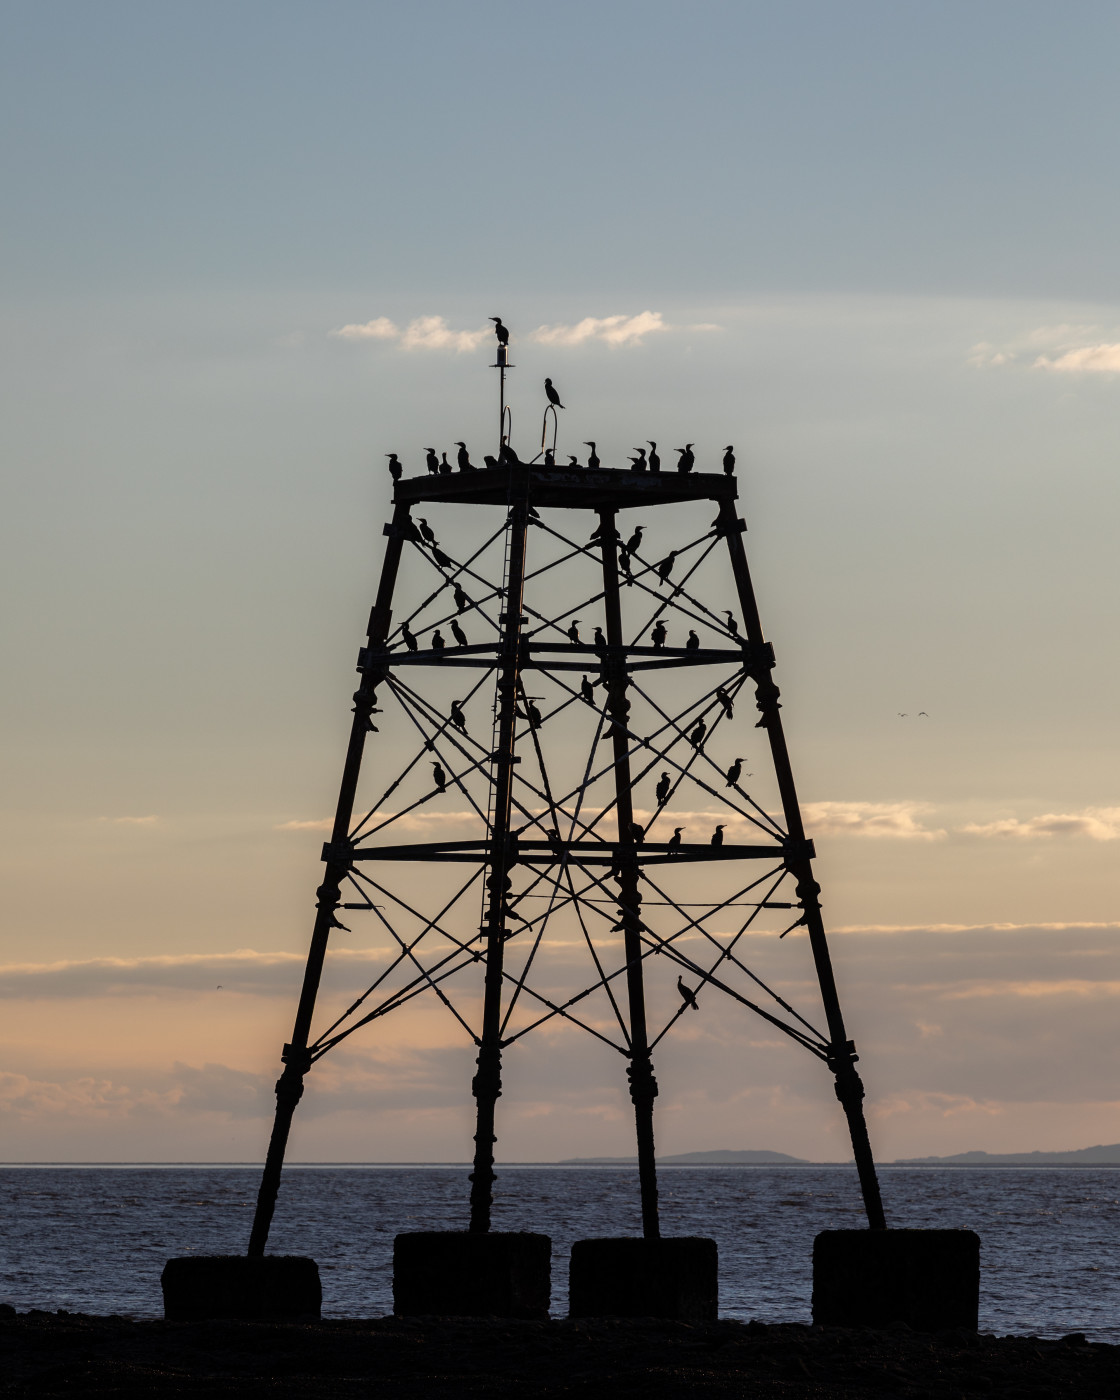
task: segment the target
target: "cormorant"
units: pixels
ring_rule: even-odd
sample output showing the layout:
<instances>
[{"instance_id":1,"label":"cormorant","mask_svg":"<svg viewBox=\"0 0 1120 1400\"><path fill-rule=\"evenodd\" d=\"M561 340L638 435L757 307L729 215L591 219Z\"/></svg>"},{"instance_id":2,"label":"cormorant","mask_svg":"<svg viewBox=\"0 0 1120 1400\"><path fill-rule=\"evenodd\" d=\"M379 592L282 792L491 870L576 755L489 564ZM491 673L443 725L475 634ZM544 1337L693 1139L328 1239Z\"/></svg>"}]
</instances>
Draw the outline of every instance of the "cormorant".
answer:
<instances>
[{"instance_id":1,"label":"cormorant","mask_svg":"<svg viewBox=\"0 0 1120 1400\"><path fill-rule=\"evenodd\" d=\"M500 317L489 317L495 324L495 332L499 345L504 346L508 344L509 338L509 330L503 324Z\"/></svg>"},{"instance_id":2,"label":"cormorant","mask_svg":"<svg viewBox=\"0 0 1120 1400\"><path fill-rule=\"evenodd\" d=\"M663 649L667 635L667 630L664 622L659 620L652 630L651 634L651 638L654 648L658 650Z\"/></svg>"},{"instance_id":3,"label":"cormorant","mask_svg":"<svg viewBox=\"0 0 1120 1400\"><path fill-rule=\"evenodd\" d=\"M645 833L643 828L640 824L632 822L629 825L629 833L631 841L635 844L642 844L644 841Z\"/></svg>"},{"instance_id":4,"label":"cormorant","mask_svg":"<svg viewBox=\"0 0 1120 1400\"><path fill-rule=\"evenodd\" d=\"M646 453L644 448L633 449L640 455L629 458L631 465L631 470L635 472L646 472L648 468L646 460Z\"/></svg>"},{"instance_id":5,"label":"cormorant","mask_svg":"<svg viewBox=\"0 0 1120 1400\"><path fill-rule=\"evenodd\" d=\"M555 468L555 456L554 449L549 448L545 450L544 457L544 466L548 468Z\"/></svg>"},{"instance_id":6,"label":"cormorant","mask_svg":"<svg viewBox=\"0 0 1120 1400\"><path fill-rule=\"evenodd\" d=\"M469 597L457 581L453 584L453 596L458 611L460 615L471 608L473 605Z\"/></svg>"},{"instance_id":7,"label":"cormorant","mask_svg":"<svg viewBox=\"0 0 1120 1400\"><path fill-rule=\"evenodd\" d=\"M686 650L691 651L698 651L700 644L700 640L694 629L689 629L686 645Z\"/></svg>"},{"instance_id":8,"label":"cormorant","mask_svg":"<svg viewBox=\"0 0 1120 1400\"><path fill-rule=\"evenodd\" d=\"M438 544L438 540L428 524L425 518L417 517L419 529L423 539L433 546Z\"/></svg>"},{"instance_id":9,"label":"cormorant","mask_svg":"<svg viewBox=\"0 0 1120 1400\"><path fill-rule=\"evenodd\" d=\"M576 455L569 454L569 461L568 466L570 470L580 470L581 466Z\"/></svg>"},{"instance_id":10,"label":"cormorant","mask_svg":"<svg viewBox=\"0 0 1120 1400\"><path fill-rule=\"evenodd\" d=\"M680 850L681 842L681 832L686 828L680 827L676 827L667 844L668 851L672 852L676 852Z\"/></svg>"},{"instance_id":11,"label":"cormorant","mask_svg":"<svg viewBox=\"0 0 1120 1400\"><path fill-rule=\"evenodd\" d=\"M737 622L733 615L729 610L725 610L727 619L726 627L730 635L737 638L739 635L739 630Z\"/></svg>"},{"instance_id":12,"label":"cormorant","mask_svg":"<svg viewBox=\"0 0 1120 1400\"><path fill-rule=\"evenodd\" d=\"M650 451L648 457L648 463L650 472L655 474L660 473L661 467L661 460L656 450L656 442L649 440Z\"/></svg>"},{"instance_id":13,"label":"cormorant","mask_svg":"<svg viewBox=\"0 0 1120 1400\"><path fill-rule=\"evenodd\" d=\"M702 716L689 735L689 740L695 749L699 750L702 746L707 730L706 722Z\"/></svg>"},{"instance_id":14,"label":"cormorant","mask_svg":"<svg viewBox=\"0 0 1120 1400\"><path fill-rule=\"evenodd\" d=\"M499 465L498 461L492 454L484 454L484 462L487 469L496 469Z\"/></svg>"},{"instance_id":15,"label":"cormorant","mask_svg":"<svg viewBox=\"0 0 1120 1400\"><path fill-rule=\"evenodd\" d=\"M525 696L525 712L524 716L528 721L532 730L536 730L540 728L543 722L543 718L539 709L533 702L532 698Z\"/></svg>"},{"instance_id":16,"label":"cormorant","mask_svg":"<svg viewBox=\"0 0 1120 1400\"><path fill-rule=\"evenodd\" d=\"M442 568L450 568L454 567L454 563L442 550L435 546L432 546L432 556L436 563Z\"/></svg>"},{"instance_id":17,"label":"cormorant","mask_svg":"<svg viewBox=\"0 0 1120 1400\"><path fill-rule=\"evenodd\" d=\"M718 848L723 846L723 838L724 824L718 824L712 836L710 844L714 847Z\"/></svg>"},{"instance_id":18,"label":"cormorant","mask_svg":"<svg viewBox=\"0 0 1120 1400\"><path fill-rule=\"evenodd\" d=\"M588 445L591 449L587 466L589 470L599 470L601 465L600 460L596 451L596 445L594 441L585 441L583 445Z\"/></svg>"},{"instance_id":19,"label":"cormorant","mask_svg":"<svg viewBox=\"0 0 1120 1400\"><path fill-rule=\"evenodd\" d=\"M442 636L441 632L437 629L433 634L431 640L431 649L437 653L442 653L445 648L445 640Z\"/></svg>"},{"instance_id":20,"label":"cormorant","mask_svg":"<svg viewBox=\"0 0 1120 1400\"><path fill-rule=\"evenodd\" d=\"M468 734L465 717L462 706L464 702L458 701L452 701L450 708L450 722L464 735Z\"/></svg>"},{"instance_id":21,"label":"cormorant","mask_svg":"<svg viewBox=\"0 0 1120 1400\"><path fill-rule=\"evenodd\" d=\"M434 449L428 448L426 451L426 465L429 474L437 475L439 471L439 460Z\"/></svg>"},{"instance_id":22,"label":"cormorant","mask_svg":"<svg viewBox=\"0 0 1120 1400\"><path fill-rule=\"evenodd\" d=\"M499 464L509 466L523 466L516 453L508 443L503 442L499 451Z\"/></svg>"},{"instance_id":23,"label":"cormorant","mask_svg":"<svg viewBox=\"0 0 1120 1400\"><path fill-rule=\"evenodd\" d=\"M626 543L625 548L628 554L636 553L640 549L642 541L642 535L646 527L637 525Z\"/></svg>"},{"instance_id":24,"label":"cormorant","mask_svg":"<svg viewBox=\"0 0 1120 1400\"><path fill-rule=\"evenodd\" d=\"M439 793L446 793L447 774L439 762L432 762L433 777Z\"/></svg>"},{"instance_id":25,"label":"cormorant","mask_svg":"<svg viewBox=\"0 0 1120 1400\"><path fill-rule=\"evenodd\" d=\"M567 632L567 636L573 645L581 645L581 640L578 631L578 626L579 620L573 620Z\"/></svg>"},{"instance_id":26,"label":"cormorant","mask_svg":"<svg viewBox=\"0 0 1120 1400\"><path fill-rule=\"evenodd\" d=\"M724 473L730 476L734 474L736 458L735 458L733 446L727 446L722 460Z\"/></svg>"},{"instance_id":27,"label":"cormorant","mask_svg":"<svg viewBox=\"0 0 1120 1400\"><path fill-rule=\"evenodd\" d=\"M453 469L447 459L446 451L440 454L442 459L439 465L439 474L446 475L451 474Z\"/></svg>"},{"instance_id":28,"label":"cormorant","mask_svg":"<svg viewBox=\"0 0 1120 1400\"><path fill-rule=\"evenodd\" d=\"M676 551L670 551L669 555L664 558L656 567L661 584L667 583L675 563Z\"/></svg>"},{"instance_id":29,"label":"cormorant","mask_svg":"<svg viewBox=\"0 0 1120 1400\"><path fill-rule=\"evenodd\" d=\"M725 716L729 719L733 718L733 701L731 696L723 686L717 686L715 692L715 697L719 702L723 710Z\"/></svg>"},{"instance_id":30,"label":"cormorant","mask_svg":"<svg viewBox=\"0 0 1120 1400\"><path fill-rule=\"evenodd\" d=\"M663 772L661 775L655 791L656 802L659 807L663 806L668 799L671 788L671 778L668 772Z\"/></svg>"},{"instance_id":31,"label":"cormorant","mask_svg":"<svg viewBox=\"0 0 1120 1400\"><path fill-rule=\"evenodd\" d=\"M459 450L457 453L457 463L460 471L465 471L474 470L473 465L470 460L469 453L464 442L459 441L455 444Z\"/></svg>"},{"instance_id":32,"label":"cormorant","mask_svg":"<svg viewBox=\"0 0 1120 1400\"><path fill-rule=\"evenodd\" d=\"M463 647L468 645L468 639L465 633L455 618L450 620L450 629L458 646Z\"/></svg>"},{"instance_id":33,"label":"cormorant","mask_svg":"<svg viewBox=\"0 0 1120 1400\"><path fill-rule=\"evenodd\" d=\"M396 453L385 454L389 460L388 464L392 479L395 481L400 480L403 474L403 468Z\"/></svg>"},{"instance_id":34,"label":"cormorant","mask_svg":"<svg viewBox=\"0 0 1120 1400\"><path fill-rule=\"evenodd\" d=\"M558 391L555 388L551 379L546 377L544 381L545 392L549 403L555 407L560 408L566 407L561 403Z\"/></svg>"},{"instance_id":35,"label":"cormorant","mask_svg":"<svg viewBox=\"0 0 1120 1400\"><path fill-rule=\"evenodd\" d=\"M678 472L687 474L692 472L695 462L695 455L692 450L693 444L688 442L683 448L673 449L681 454L678 463L677 468Z\"/></svg>"},{"instance_id":36,"label":"cormorant","mask_svg":"<svg viewBox=\"0 0 1120 1400\"><path fill-rule=\"evenodd\" d=\"M736 758L725 774L726 782L726 786L733 787L738 783L742 772L743 758Z\"/></svg>"},{"instance_id":37,"label":"cormorant","mask_svg":"<svg viewBox=\"0 0 1120 1400\"><path fill-rule=\"evenodd\" d=\"M593 686L586 675L582 675L580 687L581 698L588 704L593 705L594 701Z\"/></svg>"},{"instance_id":38,"label":"cormorant","mask_svg":"<svg viewBox=\"0 0 1120 1400\"><path fill-rule=\"evenodd\" d=\"M406 647L409 652L416 652L418 648L417 640L410 629L407 621L401 623L401 635Z\"/></svg>"},{"instance_id":39,"label":"cormorant","mask_svg":"<svg viewBox=\"0 0 1120 1400\"><path fill-rule=\"evenodd\" d=\"M683 1000L684 1006L695 1010L699 1010L698 1002L696 997L696 993L685 984L682 977L678 975L677 988Z\"/></svg>"},{"instance_id":40,"label":"cormorant","mask_svg":"<svg viewBox=\"0 0 1120 1400\"><path fill-rule=\"evenodd\" d=\"M600 626L596 626L594 630L593 645L597 652L606 652L607 643Z\"/></svg>"}]
</instances>

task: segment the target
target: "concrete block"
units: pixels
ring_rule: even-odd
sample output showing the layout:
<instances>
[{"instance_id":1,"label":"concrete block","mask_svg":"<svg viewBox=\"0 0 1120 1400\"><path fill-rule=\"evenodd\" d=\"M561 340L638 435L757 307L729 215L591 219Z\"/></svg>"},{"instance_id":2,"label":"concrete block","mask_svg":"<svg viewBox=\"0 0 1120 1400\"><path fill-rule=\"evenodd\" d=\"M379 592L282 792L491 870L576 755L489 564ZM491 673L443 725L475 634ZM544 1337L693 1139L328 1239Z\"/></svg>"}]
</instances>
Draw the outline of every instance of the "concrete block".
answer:
<instances>
[{"instance_id":1,"label":"concrete block","mask_svg":"<svg viewBox=\"0 0 1120 1400\"><path fill-rule=\"evenodd\" d=\"M915 1330L930 1331L959 1328L975 1330L978 1326L980 1239L973 1231L952 1229L891 1229L883 1231L859 1230L832 1230L819 1233L814 1242L812 1310L814 1323L839 1326L882 1327L901 1320Z\"/></svg>"},{"instance_id":2,"label":"concrete block","mask_svg":"<svg viewBox=\"0 0 1120 1400\"><path fill-rule=\"evenodd\" d=\"M393 1264L394 1311L397 1315L480 1316L532 1319L547 1319L551 1293L551 1241L548 1236L532 1233L409 1232L395 1236Z\"/></svg>"},{"instance_id":3,"label":"concrete block","mask_svg":"<svg viewBox=\"0 0 1120 1400\"><path fill-rule=\"evenodd\" d=\"M321 1316L321 1287L317 1265L313 1259L296 1256L265 1256L258 1258L236 1256L191 1256L169 1259L161 1277L165 1319L181 1321L211 1318L238 1319L302 1320L317 1319Z\"/></svg>"},{"instance_id":4,"label":"concrete block","mask_svg":"<svg viewBox=\"0 0 1120 1400\"><path fill-rule=\"evenodd\" d=\"M718 1250L714 1240L700 1237L656 1238L604 1238L579 1241L573 1245L570 1266L570 1317L655 1317L691 1321L716 1320L718 1313Z\"/></svg>"}]
</instances>

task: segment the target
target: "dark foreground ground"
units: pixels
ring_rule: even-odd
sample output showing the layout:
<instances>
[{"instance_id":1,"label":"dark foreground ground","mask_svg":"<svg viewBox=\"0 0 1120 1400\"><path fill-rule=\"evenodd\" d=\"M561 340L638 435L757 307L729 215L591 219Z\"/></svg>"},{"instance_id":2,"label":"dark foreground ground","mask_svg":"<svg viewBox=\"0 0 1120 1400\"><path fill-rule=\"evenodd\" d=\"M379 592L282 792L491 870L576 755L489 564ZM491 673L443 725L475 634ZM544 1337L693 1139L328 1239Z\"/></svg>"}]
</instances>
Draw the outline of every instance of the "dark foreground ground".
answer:
<instances>
[{"instance_id":1,"label":"dark foreground ground","mask_svg":"<svg viewBox=\"0 0 1120 1400\"><path fill-rule=\"evenodd\" d=\"M1058 1342L954 1332L926 1336L903 1329L881 1332L728 1322L690 1325L649 1320L527 1322L383 1319L312 1324L171 1323L34 1312L0 1319L0 1395L18 1397L64 1396L352 1397L404 1400L421 1397L485 1397L490 1400L607 1396L614 1400L671 1398L838 1397L842 1400L897 1397L1104 1397L1120 1400L1120 1347L1087 1343L1077 1334Z\"/></svg>"}]
</instances>

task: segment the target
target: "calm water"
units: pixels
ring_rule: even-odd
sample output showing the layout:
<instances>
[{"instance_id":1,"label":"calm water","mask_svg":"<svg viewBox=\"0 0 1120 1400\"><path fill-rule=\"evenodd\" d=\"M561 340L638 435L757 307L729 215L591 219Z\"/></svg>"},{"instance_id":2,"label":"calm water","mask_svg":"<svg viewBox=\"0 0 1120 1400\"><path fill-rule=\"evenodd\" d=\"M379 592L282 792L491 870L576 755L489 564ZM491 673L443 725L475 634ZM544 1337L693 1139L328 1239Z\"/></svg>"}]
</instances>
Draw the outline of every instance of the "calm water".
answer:
<instances>
[{"instance_id":1,"label":"calm water","mask_svg":"<svg viewBox=\"0 0 1120 1400\"><path fill-rule=\"evenodd\" d=\"M247 1239L258 1173L247 1168L27 1168L0 1168L4 1228L0 1251L0 1298L23 1310L33 1307L148 1317L161 1315L159 1276L166 1258L177 1254L242 1252ZM896 1225L973 1228L982 1236L981 1329L1052 1337L1078 1330L1097 1340L1120 1341L1120 1169L920 1169L886 1168L882 1175L889 1220ZM664 1168L661 1177L664 1234L708 1234L719 1242L722 1316L771 1322L810 1320L812 1236L822 1228L862 1225L855 1171L836 1167L813 1168ZM288 1168L270 1244L272 1252L308 1254L320 1263L326 1315L368 1317L390 1312L392 1236L400 1230L464 1228L466 1168ZM554 1251L553 1313L566 1312L566 1254L573 1239L639 1232L636 1180L630 1171L598 1168L503 1168L494 1228L535 1230L552 1235Z\"/></svg>"}]
</instances>

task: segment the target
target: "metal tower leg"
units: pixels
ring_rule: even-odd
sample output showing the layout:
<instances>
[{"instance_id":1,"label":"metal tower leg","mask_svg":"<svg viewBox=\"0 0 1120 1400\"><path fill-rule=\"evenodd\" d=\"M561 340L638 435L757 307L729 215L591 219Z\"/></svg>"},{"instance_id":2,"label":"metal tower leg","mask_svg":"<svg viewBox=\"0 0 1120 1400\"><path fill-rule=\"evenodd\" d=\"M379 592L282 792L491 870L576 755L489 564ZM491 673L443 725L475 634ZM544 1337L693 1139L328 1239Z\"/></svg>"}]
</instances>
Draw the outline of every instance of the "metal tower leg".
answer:
<instances>
[{"instance_id":1,"label":"metal tower leg","mask_svg":"<svg viewBox=\"0 0 1120 1400\"><path fill-rule=\"evenodd\" d=\"M323 882L317 890L317 910L291 1042L284 1047L282 1058L284 1069L276 1085L277 1109L256 1206L248 1250L250 1258L264 1254L276 1202L293 1114L303 1092L303 1080L310 1067L308 1044L315 1004L331 929L338 926L335 914L340 902L340 888L348 868L346 854L356 791L370 719L376 700L376 687L385 677L384 669L366 668L354 697L353 718ZM384 528L388 538L376 600L370 616L367 630L371 651L381 650L389 631L392 599L403 546L408 533L410 504L397 504L391 524Z\"/></svg>"},{"instance_id":2,"label":"metal tower leg","mask_svg":"<svg viewBox=\"0 0 1120 1400\"><path fill-rule=\"evenodd\" d=\"M471 1086L477 1109L474 1161L471 1175L470 1232L484 1233L490 1230L494 1174L495 1103L501 1092L501 1020L506 912L510 884L509 871L517 862L516 839L510 839L517 693L521 662L521 637L528 513L528 502L523 485L511 508L508 564L497 683L498 723L497 747L493 755L495 774L488 863L484 1003L476 1073Z\"/></svg>"},{"instance_id":3,"label":"metal tower leg","mask_svg":"<svg viewBox=\"0 0 1120 1400\"><path fill-rule=\"evenodd\" d=\"M809 858L790 860L789 867L796 880L825 1013L830 1040L828 1064L835 1076L835 1091L847 1119L868 1222L871 1229L886 1229L885 1215L863 1107L864 1087L855 1065L857 1058L854 1043L847 1039L819 901L820 886L814 880ZM787 831L793 842L805 843L804 829L780 714L779 691L767 671L755 674L757 708L761 716L760 725L768 735ZM760 656L768 655L742 540L742 526L736 516L733 503L725 500L719 506L718 527L726 538L747 638Z\"/></svg>"},{"instance_id":4,"label":"metal tower leg","mask_svg":"<svg viewBox=\"0 0 1120 1400\"><path fill-rule=\"evenodd\" d=\"M602 550L607 651L606 666L607 707L611 720L618 833L618 879L625 954L629 1021L629 1082L635 1117L643 1230L645 1239L660 1238L653 1116L653 1106L658 1090L653 1071L647 1033L641 936L640 895L634 838L628 729L630 705L626 694L629 684L621 623L616 516L614 509L604 508L598 510L600 521L599 536Z\"/></svg>"}]
</instances>

